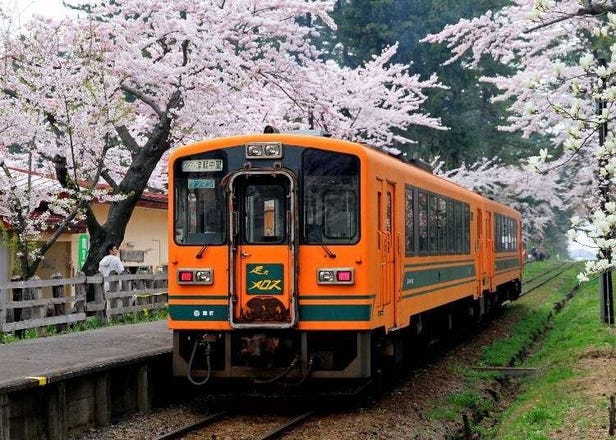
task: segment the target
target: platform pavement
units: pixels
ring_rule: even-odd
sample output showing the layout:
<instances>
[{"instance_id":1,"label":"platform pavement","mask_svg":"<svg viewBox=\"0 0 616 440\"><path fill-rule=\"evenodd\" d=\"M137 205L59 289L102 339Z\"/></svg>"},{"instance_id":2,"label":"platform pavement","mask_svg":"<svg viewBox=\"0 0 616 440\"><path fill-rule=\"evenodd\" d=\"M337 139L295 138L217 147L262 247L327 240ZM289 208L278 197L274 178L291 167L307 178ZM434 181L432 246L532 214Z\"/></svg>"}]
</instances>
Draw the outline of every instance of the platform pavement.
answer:
<instances>
[{"instance_id":1,"label":"platform pavement","mask_svg":"<svg viewBox=\"0 0 616 440\"><path fill-rule=\"evenodd\" d=\"M17 389L40 385L104 369L114 364L129 363L145 358L172 352L172 331L168 329L166 320L145 323L118 325L96 329L22 341L0 345L0 393Z\"/></svg>"}]
</instances>

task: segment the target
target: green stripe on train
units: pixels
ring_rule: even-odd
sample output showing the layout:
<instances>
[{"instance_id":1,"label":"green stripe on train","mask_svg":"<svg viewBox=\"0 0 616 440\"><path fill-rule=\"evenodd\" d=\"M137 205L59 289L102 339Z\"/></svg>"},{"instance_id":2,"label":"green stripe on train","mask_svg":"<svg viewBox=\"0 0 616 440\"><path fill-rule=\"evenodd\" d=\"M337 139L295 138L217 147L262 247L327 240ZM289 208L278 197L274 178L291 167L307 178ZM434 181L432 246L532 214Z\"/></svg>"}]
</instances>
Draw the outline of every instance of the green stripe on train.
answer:
<instances>
[{"instance_id":1,"label":"green stripe on train","mask_svg":"<svg viewBox=\"0 0 616 440\"><path fill-rule=\"evenodd\" d=\"M169 305L169 314L171 319L181 321L227 321L229 318L228 309L228 305Z\"/></svg>"},{"instance_id":2,"label":"green stripe on train","mask_svg":"<svg viewBox=\"0 0 616 440\"><path fill-rule=\"evenodd\" d=\"M369 321L371 317L371 305L300 305L300 319L303 321Z\"/></svg>"},{"instance_id":3,"label":"green stripe on train","mask_svg":"<svg viewBox=\"0 0 616 440\"><path fill-rule=\"evenodd\" d=\"M403 290L410 290L443 283L464 279L475 276L475 267L473 263L468 265L444 267L411 271L405 272Z\"/></svg>"},{"instance_id":4,"label":"green stripe on train","mask_svg":"<svg viewBox=\"0 0 616 440\"><path fill-rule=\"evenodd\" d=\"M300 305L300 314L301 320L308 321L369 321L371 317L371 305ZM171 319L181 321L225 321L229 319L228 310L228 306L224 305L169 305L169 312Z\"/></svg>"},{"instance_id":5,"label":"green stripe on train","mask_svg":"<svg viewBox=\"0 0 616 440\"><path fill-rule=\"evenodd\" d=\"M520 267L520 263L518 258L510 258L512 259L507 259L497 260L495 264L495 270L497 271L501 271L514 268L518 268Z\"/></svg>"}]
</instances>

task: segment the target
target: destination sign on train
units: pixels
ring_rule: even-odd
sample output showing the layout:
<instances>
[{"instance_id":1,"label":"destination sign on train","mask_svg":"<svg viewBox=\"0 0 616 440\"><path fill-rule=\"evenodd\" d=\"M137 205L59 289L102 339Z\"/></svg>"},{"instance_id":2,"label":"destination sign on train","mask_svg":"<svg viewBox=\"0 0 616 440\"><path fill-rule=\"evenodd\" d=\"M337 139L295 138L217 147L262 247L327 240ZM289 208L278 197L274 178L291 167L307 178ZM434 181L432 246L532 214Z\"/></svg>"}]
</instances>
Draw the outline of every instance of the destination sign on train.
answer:
<instances>
[{"instance_id":1,"label":"destination sign on train","mask_svg":"<svg viewBox=\"0 0 616 440\"><path fill-rule=\"evenodd\" d=\"M182 171L187 172L195 172L222 171L223 167L223 161L220 159L194 159L190 160L184 160L182 163Z\"/></svg>"}]
</instances>

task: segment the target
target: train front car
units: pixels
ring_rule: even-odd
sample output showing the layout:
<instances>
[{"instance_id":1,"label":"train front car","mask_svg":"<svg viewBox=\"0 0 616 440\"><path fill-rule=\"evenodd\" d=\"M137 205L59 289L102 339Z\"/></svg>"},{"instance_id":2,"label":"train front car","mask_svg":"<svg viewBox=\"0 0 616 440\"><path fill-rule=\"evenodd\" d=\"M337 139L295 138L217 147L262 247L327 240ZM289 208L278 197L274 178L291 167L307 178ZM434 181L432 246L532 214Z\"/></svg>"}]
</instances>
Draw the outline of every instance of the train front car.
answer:
<instances>
[{"instance_id":1,"label":"train front car","mask_svg":"<svg viewBox=\"0 0 616 440\"><path fill-rule=\"evenodd\" d=\"M284 381L299 383L308 378L366 378L371 376L371 332L375 310L375 294L371 284L375 277L366 261L375 252L376 242L361 236L369 227L361 221L371 208L362 199L362 148L355 144L316 136L280 134L265 134L218 139L181 147L172 154L169 163L169 325L174 334L174 375L187 377L196 385L218 378L245 378L258 383Z\"/></svg>"}]
</instances>

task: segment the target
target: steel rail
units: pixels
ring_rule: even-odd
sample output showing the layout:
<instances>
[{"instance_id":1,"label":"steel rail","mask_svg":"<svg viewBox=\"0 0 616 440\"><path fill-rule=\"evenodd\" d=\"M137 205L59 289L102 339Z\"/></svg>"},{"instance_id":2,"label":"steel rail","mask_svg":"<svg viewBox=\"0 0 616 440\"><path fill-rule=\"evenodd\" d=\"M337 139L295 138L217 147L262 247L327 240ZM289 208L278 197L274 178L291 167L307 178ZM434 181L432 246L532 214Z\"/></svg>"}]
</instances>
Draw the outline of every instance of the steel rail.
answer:
<instances>
[{"instance_id":1,"label":"steel rail","mask_svg":"<svg viewBox=\"0 0 616 440\"><path fill-rule=\"evenodd\" d=\"M552 272L560 269L571 264L570 262L562 262L556 266L550 268L545 272L540 273L540 274L535 276L535 277L525 280L522 281L522 286L532 283L541 278L552 273Z\"/></svg>"},{"instance_id":2,"label":"steel rail","mask_svg":"<svg viewBox=\"0 0 616 440\"><path fill-rule=\"evenodd\" d=\"M184 426L173 431L163 435L156 438L156 440L171 440L180 438L189 433L209 425L219 420L224 416L228 414L227 412L219 412L210 415L198 421Z\"/></svg>"},{"instance_id":3,"label":"steel rail","mask_svg":"<svg viewBox=\"0 0 616 440\"><path fill-rule=\"evenodd\" d=\"M533 291L546 284L557 277L565 271L574 265L574 263L567 263L569 264L564 264L553 269L545 273L548 277L537 284L530 287L521 293L520 298L528 294ZM538 276L529 281L534 281L542 276Z\"/></svg>"},{"instance_id":4,"label":"steel rail","mask_svg":"<svg viewBox=\"0 0 616 440\"><path fill-rule=\"evenodd\" d=\"M311 411L301 414L290 419L287 422L257 438L257 440L273 440L278 438L283 434L289 429L298 425L306 419L314 414L314 411Z\"/></svg>"}]
</instances>

